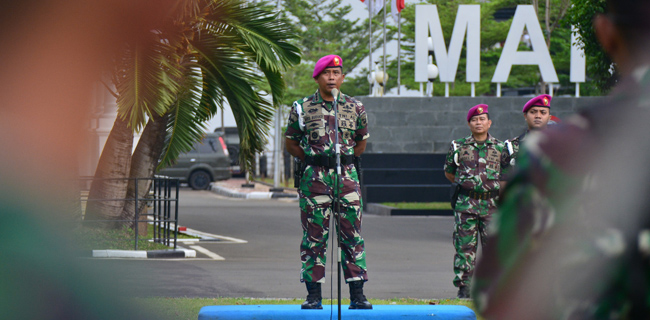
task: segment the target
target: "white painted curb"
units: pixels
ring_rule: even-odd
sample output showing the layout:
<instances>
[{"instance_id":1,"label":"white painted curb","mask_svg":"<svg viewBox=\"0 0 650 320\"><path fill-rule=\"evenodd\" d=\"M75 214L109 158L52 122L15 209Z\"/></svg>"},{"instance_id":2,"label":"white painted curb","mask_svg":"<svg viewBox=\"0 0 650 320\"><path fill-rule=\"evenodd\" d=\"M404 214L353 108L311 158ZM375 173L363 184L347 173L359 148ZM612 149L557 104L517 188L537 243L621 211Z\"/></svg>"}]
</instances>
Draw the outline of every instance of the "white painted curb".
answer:
<instances>
[{"instance_id":1,"label":"white painted curb","mask_svg":"<svg viewBox=\"0 0 650 320\"><path fill-rule=\"evenodd\" d=\"M138 259L157 258L163 258L166 254L159 251L152 251L152 253L156 253L156 257L149 257L148 251L140 250L92 250L92 257L97 258L134 258ZM175 250L169 250L170 254L176 254L183 251L184 258L196 258L196 251L187 249L177 249ZM177 256L173 258L182 258Z\"/></svg>"},{"instance_id":2,"label":"white painted curb","mask_svg":"<svg viewBox=\"0 0 650 320\"><path fill-rule=\"evenodd\" d=\"M92 250L93 253L93 257L100 258L147 258L147 251L139 250L138 251L132 250Z\"/></svg>"},{"instance_id":3,"label":"white painted curb","mask_svg":"<svg viewBox=\"0 0 650 320\"><path fill-rule=\"evenodd\" d=\"M270 192L252 192L247 194L246 193L246 198L249 199L271 199L272 193Z\"/></svg>"}]
</instances>

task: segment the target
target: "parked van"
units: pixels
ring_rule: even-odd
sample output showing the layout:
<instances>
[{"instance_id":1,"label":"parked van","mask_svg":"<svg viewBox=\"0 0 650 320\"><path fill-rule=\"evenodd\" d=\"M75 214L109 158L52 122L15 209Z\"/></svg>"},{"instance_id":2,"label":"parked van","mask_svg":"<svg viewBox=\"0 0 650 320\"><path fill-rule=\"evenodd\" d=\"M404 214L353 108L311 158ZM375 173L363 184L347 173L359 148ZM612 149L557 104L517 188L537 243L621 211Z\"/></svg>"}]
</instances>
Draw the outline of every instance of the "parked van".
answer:
<instances>
[{"instance_id":1,"label":"parked van","mask_svg":"<svg viewBox=\"0 0 650 320\"><path fill-rule=\"evenodd\" d=\"M192 189L199 190L203 190L208 188L211 182L222 180L226 180L231 178L231 162L226 144L221 133L207 133L203 139L195 144L190 152L179 155L174 165L162 169L158 174L162 175L177 178L182 182L187 182Z\"/></svg>"}]
</instances>

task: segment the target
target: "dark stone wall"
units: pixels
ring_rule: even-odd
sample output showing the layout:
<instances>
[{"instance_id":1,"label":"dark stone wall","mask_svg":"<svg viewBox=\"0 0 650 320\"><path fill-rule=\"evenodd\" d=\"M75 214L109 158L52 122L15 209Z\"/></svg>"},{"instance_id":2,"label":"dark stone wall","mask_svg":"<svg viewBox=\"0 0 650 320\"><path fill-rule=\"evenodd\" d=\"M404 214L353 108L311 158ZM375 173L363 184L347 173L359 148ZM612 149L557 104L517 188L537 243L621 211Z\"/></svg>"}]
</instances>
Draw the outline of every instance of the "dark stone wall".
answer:
<instances>
[{"instance_id":1,"label":"dark stone wall","mask_svg":"<svg viewBox=\"0 0 650 320\"><path fill-rule=\"evenodd\" d=\"M357 97L365 106L368 115L370 134L366 153L446 153L452 140L466 136L470 134L466 119L467 112L472 106L483 103L489 105L489 112L493 123L489 133L502 141L520 135L527 128L521 110L523 106L530 98L512 97L449 97ZM598 103L601 97L584 97L580 98L560 97L555 97L552 101L551 113L561 119L566 118L580 109Z\"/></svg>"}]
</instances>

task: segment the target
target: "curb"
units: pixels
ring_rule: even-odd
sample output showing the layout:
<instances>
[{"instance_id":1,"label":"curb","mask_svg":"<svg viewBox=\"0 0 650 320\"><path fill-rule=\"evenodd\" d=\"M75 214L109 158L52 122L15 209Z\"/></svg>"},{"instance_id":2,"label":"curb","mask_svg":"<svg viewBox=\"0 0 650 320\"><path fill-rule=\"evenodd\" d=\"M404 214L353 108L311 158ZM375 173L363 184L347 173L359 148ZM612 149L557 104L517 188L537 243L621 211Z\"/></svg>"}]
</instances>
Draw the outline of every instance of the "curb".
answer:
<instances>
[{"instance_id":1,"label":"curb","mask_svg":"<svg viewBox=\"0 0 650 320\"><path fill-rule=\"evenodd\" d=\"M365 203L363 213L365 214L369 214L383 216L390 216L393 208L391 207L376 203Z\"/></svg>"},{"instance_id":2,"label":"curb","mask_svg":"<svg viewBox=\"0 0 650 320\"><path fill-rule=\"evenodd\" d=\"M92 258L135 258L139 259L154 258L196 258L196 250L180 249L171 249L169 250L155 250L151 251L137 250L92 250Z\"/></svg>"},{"instance_id":3,"label":"curb","mask_svg":"<svg viewBox=\"0 0 650 320\"><path fill-rule=\"evenodd\" d=\"M383 216L453 216L454 214L453 210L443 209L439 210L429 209L399 209L377 203L367 203L364 207L364 214L369 214Z\"/></svg>"},{"instance_id":4,"label":"curb","mask_svg":"<svg viewBox=\"0 0 650 320\"><path fill-rule=\"evenodd\" d=\"M232 190L215 184L211 184L210 190L220 195L234 198L247 199L277 199L281 198L298 199L297 195L281 192L255 192L245 193L233 191Z\"/></svg>"}]
</instances>

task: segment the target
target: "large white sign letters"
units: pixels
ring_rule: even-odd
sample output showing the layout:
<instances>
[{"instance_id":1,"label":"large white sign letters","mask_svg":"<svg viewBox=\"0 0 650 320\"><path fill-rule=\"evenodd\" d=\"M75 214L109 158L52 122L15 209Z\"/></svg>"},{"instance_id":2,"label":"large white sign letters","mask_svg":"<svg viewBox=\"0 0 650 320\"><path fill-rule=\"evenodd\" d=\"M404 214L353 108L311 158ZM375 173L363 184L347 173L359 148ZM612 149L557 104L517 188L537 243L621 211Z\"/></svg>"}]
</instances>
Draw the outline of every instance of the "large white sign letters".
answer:
<instances>
[{"instance_id":1,"label":"large white sign letters","mask_svg":"<svg viewBox=\"0 0 650 320\"><path fill-rule=\"evenodd\" d=\"M466 82L480 82L480 5L460 5L458 11L448 51L446 47L436 5L416 5L415 28L415 82L427 82L428 46L428 38L431 37L433 44L433 53L440 72L440 82L454 82L464 41L466 38L467 65ZM501 55L492 79L492 83L502 83L507 82L513 65L537 65L544 81L550 83L555 83L559 81L536 14L532 5L518 5ZM585 59L583 51L578 48L574 37L572 37L571 64L571 81L576 83L585 82ZM526 29L531 43L532 51L517 51L524 31Z\"/></svg>"},{"instance_id":2,"label":"large white sign letters","mask_svg":"<svg viewBox=\"0 0 650 320\"><path fill-rule=\"evenodd\" d=\"M513 65L538 65L542 78L545 82L558 83L558 78L549 51L546 45L545 39L535 11L533 5L519 5L516 11L499 61L492 79L492 83L502 83L507 82L509 76ZM517 51L523 34L527 29L531 44L532 51Z\"/></svg>"},{"instance_id":3,"label":"large white sign letters","mask_svg":"<svg viewBox=\"0 0 650 320\"><path fill-rule=\"evenodd\" d=\"M455 78L465 37L467 34L467 82L480 82L480 5L460 5L458 11L448 52L447 50L436 5L417 6L416 22L424 20L426 23L416 23L415 38L416 36L415 49L416 68L415 73L416 81L427 81L427 68L418 68L417 65L427 66L428 54L428 39L430 30L435 55L439 70L440 80L444 82L453 82Z\"/></svg>"}]
</instances>

